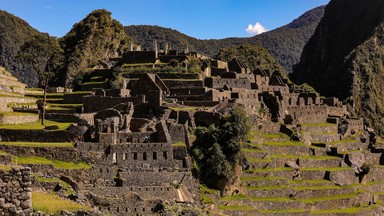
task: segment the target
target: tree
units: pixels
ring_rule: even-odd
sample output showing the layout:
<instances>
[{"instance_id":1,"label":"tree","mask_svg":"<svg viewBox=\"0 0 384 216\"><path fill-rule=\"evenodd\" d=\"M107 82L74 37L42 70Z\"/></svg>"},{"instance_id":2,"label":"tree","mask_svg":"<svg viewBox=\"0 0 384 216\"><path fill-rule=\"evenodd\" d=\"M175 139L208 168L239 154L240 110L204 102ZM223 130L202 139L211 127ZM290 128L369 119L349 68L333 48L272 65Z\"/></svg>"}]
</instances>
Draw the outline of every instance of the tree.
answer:
<instances>
[{"instance_id":1,"label":"tree","mask_svg":"<svg viewBox=\"0 0 384 216\"><path fill-rule=\"evenodd\" d=\"M195 132L196 138L191 149L191 154L196 161L200 180L202 180L207 186L219 189L218 182L221 180L230 180L234 174L233 170L240 160L238 160L240 155L241 145L250 129L248 118L244 110L240 106L236 106L229 110L228 114L223 117L222 122L218 125L211 125L207 128L201 127L196 128Z\"/></svg>"},{"instance_id":2,"label":"tree","mask_svg":"<svg viewBox=\"0 0 384 216\"><path fill-rule=\"evenodd\" d=\"M51 37L47 34L35 34L31 39L27 41L21 46L18 58L27 63L32 64L33 70L37 73L40 87L43 87L44 91L44 98L41 106L42 116L42 125L44 125L46 102L46 92L50 82L56 78L63 63L64 58L63 51L60 46L56 38Z\"/></svg>"}]
</instances>

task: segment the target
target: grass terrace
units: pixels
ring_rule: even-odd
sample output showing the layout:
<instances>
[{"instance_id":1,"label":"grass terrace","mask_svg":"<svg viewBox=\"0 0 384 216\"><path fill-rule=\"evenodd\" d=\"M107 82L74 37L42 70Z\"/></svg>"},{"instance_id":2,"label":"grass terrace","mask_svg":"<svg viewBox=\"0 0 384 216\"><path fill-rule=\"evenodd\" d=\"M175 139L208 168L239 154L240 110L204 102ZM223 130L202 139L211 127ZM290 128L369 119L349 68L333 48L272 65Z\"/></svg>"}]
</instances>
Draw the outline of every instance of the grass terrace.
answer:
<instances>
[{"instance_id":1,"label":"grass terrace","mask_svg":"<svg viewBox=\"0 0 384 216\"><path fill-rule=\"evenodd\" d=\"M0 129L20 130L42 130L47 126L58 126L59 128L59 130L66 130L72 123L60 122L56 122L48 120L45 120L45 125L41 125L41 120L38 121L34 123L19 124L11 125L0 125ZM28 115L30 115L29 113Z\"/></svg>"},{"instance_id":2,"label":"grass terrace","mask_svg":"<svg viewBox=\"0 0 384 216\"><path fill-rule=\"evenodd\" d=\"M29 116L33 115L37 116L37 114L30 113L18 112L0 112L0 117L9 116Z\"/></svg>"},{"instance_id":3,"label":"grass terrace","mask_svg":"<svg viewBox=\"0 0 384 216\"><path fill-rule=\"evenodd\" d=\"M0 145L12 146L29 147L70 147L70 148L74 147L75 142L60 142L56 143L52 142L20 142L16 141L18 142L0 142ZM0 154L1 156L1 151Z\"/></svg>"},{"instance_id":4,"label":"grass terrace","mask_svg":"<svg viewBox=\"0 0 384 216\"><path fill-rule=\"evenodd\" d=\"M33 191L32 194L32 206L34 211L41 211L47 214L60 215L61 210L73 211L86 210L84 211L91 210L91 207L83 205L81 205L69 200L65 200L54 195L46 193L39 191Z\"/></svg>"},{"instance_id":5,"label":"grass terrace","mask_svg":"<svg viewBox=\"0 0 384 216\"><path fill-rule=\"evenodd\" d=\"M170 107L171 110L176 111L194 111L198 109L198 107L186 106L184 107Z\"/></svg>"},{"instance_id":6,"label":"grass terrace","mask_svg":"<svg viewBox=\"0 0 384 216\"><path fill-rule=\"evenodd\" d=\"M6 171L10 171L12 168L12 166L3 164L0 164L0 170Z\"/></svg>"},{"instance_id":7,"label":"grass terrace","mask_svg":"<svg viewBox=\"0 0 384 216\"><path fill-rule=\"evenodd\" d=\"M77 163L71 162L67 162L55 160L50 160L42 157L32 156L30 157L14 157L12 158L12 162L18 164L39 164L52 165L57 169L79 170L82 169L90 169L93 168L89 165L85 163L81 162L76 164Z\"/></svg>"},{"instance_id":8,"label":"grass terrace","mask_svg":"<svg viewBox=\"0 0 384 216\"><path fill-rule=\"evenodd\" d=\"M218 208L220 210L232 210L241 211L245 211L258 210L255 208L250 206L240 205L242 206L238 205L219 205Z\"/></svg>"}]
</instances>

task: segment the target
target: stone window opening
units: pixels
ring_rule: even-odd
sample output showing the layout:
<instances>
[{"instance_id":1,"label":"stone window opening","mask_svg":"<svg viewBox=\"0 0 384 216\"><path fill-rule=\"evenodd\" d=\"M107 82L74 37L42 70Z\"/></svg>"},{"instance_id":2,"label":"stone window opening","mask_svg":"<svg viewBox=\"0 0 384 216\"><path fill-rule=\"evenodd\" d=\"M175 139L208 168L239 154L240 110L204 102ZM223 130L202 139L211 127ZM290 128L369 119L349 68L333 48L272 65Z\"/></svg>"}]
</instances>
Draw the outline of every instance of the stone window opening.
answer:
<instances>
[{"instance_id":1,"label":"stone window opening","mask_svg":"<svg viewBox=\"0 0 384 216\"><path fill-rule=\"evenodd\" d=\"M143 210L144 213L146 211L144 207Z\"/></svg>"},{"instance_id":2,"label":"stone window opening","mask_svg":"<svg viewBox=\"0 0 384 216\"><path fill-rule=\"evenodd\" d=\"M127 160L127 153L123 153L123 160Z\"/></svg>"},{"instance_id":3,"label":"stone window opening","mask_svg":"<svg viewBox=\"0 0 384 216\"><path fill-rule=\"evenodd\" d=\"M137 212L137 208L134 208L134 212Z\"/></svg>"},{"instance_id":4,"label":"stone window opening","mask_svg":"<svg viewBox=\"0 0 384 216\"><path fill-rule=\"evenodd\" d=\"M128 212L128 208L126 206L125 211L126 212Z\"/></svg>"},{"instance_id":5,"label":"stone window opening","mask_svg":"<svg viewBox=\"0 0 384 216\"><path fill-rule=\"evenodd\" d=\"M153 160L157 160L157 152L153 152Z\"/></svg>"},{"instance_id":6,"label":"stone window opening","mask_svg":"<svg viewBox=\"0 0 384 216\"><path fill-rule=\"evenodd\" d=\"M138 155L137 152L133 152L133 156L134 160L137 160L138 159Z\"/></svg>"},{"instance_id":7,"label":"stone window opening","mask_svg":"<svg viewBox=\"0 0 384 216\"><path fill-rule=\"evenodd\" d=\"M100 174L102 174L102 169L100 167Z\"/></svg>"},{"instance_id":8,"label":"stone window opening","mask_svg":"<svg viewBox=\"0 0 384 216\"><path fill-rule=\"evenodd\" d=\"M147 160L147 153L145 151L143 154L143 160Z\"/></svg>"},{"instance_id":9,"label":"stone window opening","mask_svg":"<svg viewBox=\"0 0 384 216\"><path fill-rule=\"evenodd\" d=\"M116 212L119 212L119 207L117 207L116 210Z\"/></svg>"},{"instance_id":10,"label":"stone window opening","mask_svg":"<svg viewBox=\"0 0 384 216\"><path fill-rule=\"evenodd\" d=\"M116 153L113 153L112 158L112 162L113 164L117 164L117 162Z\"/></svg>"},{"instance_id":11,"label":"stone window opening","mask_svg":"<svg viewBox=\"0 0 384 216\"><path fill-rule=\"evenodd\" d=\"M164 151L163 154L164 159L167 160L168 156L166 151Z\"/></svg>"},{"instance_id":12,"label":"stone window opening","mask_svg":"<svg viewBox=\"0 0 384 216\"><path fill-rule=\"evenodd\" d=\"M146 188L146 191L148 191L148 188Z\"/></svg>"}]
</instances>

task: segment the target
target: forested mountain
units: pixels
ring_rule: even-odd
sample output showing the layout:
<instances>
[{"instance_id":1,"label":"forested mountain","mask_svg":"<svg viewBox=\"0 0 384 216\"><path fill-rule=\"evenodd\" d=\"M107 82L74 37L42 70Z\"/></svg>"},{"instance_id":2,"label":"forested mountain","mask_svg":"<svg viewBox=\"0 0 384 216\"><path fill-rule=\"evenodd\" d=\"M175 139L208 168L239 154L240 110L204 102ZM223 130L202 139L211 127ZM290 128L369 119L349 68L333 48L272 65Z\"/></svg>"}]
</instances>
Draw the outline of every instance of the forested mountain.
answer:
<instances>
[{"instance_id":1,"label":"forested mountain","mask_svg":"<svg viewBox=\"0 0 384 216\"><path fill-rule=\"evenodd\" d=\"M150 49L152 45L152 42L155 38L161 46L167 41L173 49L183 50L188 46L189 50L198 52L213 57L223 48L245 44L256 45L267 48L272 55L281 63L288 72L292 71L292 66L298 63L301 55L302 49L314 32L323 15L324 10L324 6L320 6L307 12L287 25L276 29L253 37L245 38L228 38L222 39L200 40L189 36L172 29L155 26L141 25L125 26L125 32L132 37L135 42L145 47Z\"/></svg>"}]
</instances>

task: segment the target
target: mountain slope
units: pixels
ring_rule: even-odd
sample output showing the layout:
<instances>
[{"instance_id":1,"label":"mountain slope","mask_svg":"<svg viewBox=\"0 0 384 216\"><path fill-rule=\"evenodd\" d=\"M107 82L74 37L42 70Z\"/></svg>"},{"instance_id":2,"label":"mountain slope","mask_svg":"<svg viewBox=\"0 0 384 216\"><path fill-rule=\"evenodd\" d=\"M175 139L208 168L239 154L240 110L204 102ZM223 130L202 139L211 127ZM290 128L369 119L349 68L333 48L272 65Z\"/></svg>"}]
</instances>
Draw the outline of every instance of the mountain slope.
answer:
<instances>
[{"instance_id":1,"label":"mountain slope","mask_svg":"<svg viewBox=\"0 0 384 216\"><path fill-rule=\"evenodd\" d=\"M384 2L380 0L361 1L357 0L332 0L326 8L324 18L320 23L314 35L305 47L300 62L291 77L295 81L301 83L307 83L311 85L322 94L328 96L335 96L349 101L355 112L359 115L365 118L367 124L376 128L379 132L383 133L384 129L384 120L383 116L384 112L384 98L382 94L384 87L384 41L383 37L384 27Z\"/></svg>"},{"instance_id":2,"label":"mountain slope","mask_svg":"<svg viewBox=\"0 0 384 216\"><path fill-rule=\"evenodd\" d=\"M0 65L8 70L22 82L27 84L30 86L36 86L38 82L36 73L34 73L30 66L22 64L16 57L20 49L21 45L35 34L38 34L39 32L33 28L25 21L15 16L4 11L0 11Z\"/></svg>"},{"instance_id":3,"label":"mountain slope","mask_svg":"<svg viewBox=\"0 0 384 216\"><path fill-rule=\"evenodd\" d=\"M80 22L74 25L70 32L61 39L61 44L65 52L66 60L65 66L67 75L66 76L66 85L71 86L76 78L81 78L82 75L95 68L101 68L110 66L109 58L118 56L123 50L127 48L130 38L125 33L122 25L116 20L111 18L111 13L106 10L95 10Z\"/></svg>"},{"instance_id":4,"label":"mountain slope","mask_svg":"<svg viewBox=\"0 0 384 216\"><path fill-rule=\"evenodd\" d=\"M288 72L290 72L293 65L299 62L300 57L303 47L315 31L316 27L323 15L324 10L324 6L320 6L307 12L289 24L274 30L267 32L263 34L248 38L228 38L222 39L200 40L186 35L174 30L157 26L148 26L144 25L134 26L129 26L125 27L125 32L134 39L135 42L147 48L151 48L152 42L156 38L161 46L166 41L171 45L173 49L184 50L188 46L190 50L199 52L209 56L215 56L222 48L244 44L248 44L261 46L267 48L272 55L281 63Z\"/></svg>"}]
</instances>

